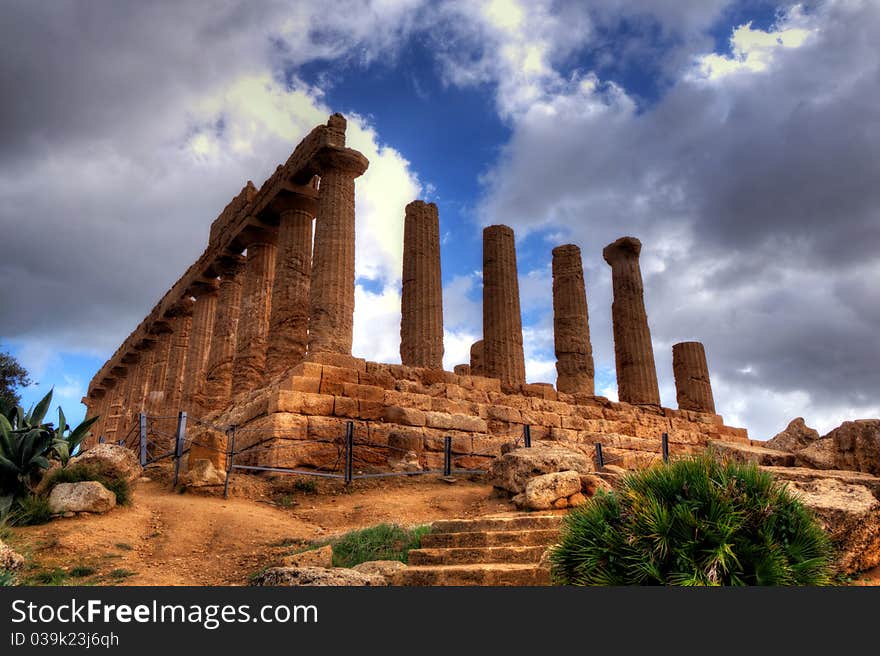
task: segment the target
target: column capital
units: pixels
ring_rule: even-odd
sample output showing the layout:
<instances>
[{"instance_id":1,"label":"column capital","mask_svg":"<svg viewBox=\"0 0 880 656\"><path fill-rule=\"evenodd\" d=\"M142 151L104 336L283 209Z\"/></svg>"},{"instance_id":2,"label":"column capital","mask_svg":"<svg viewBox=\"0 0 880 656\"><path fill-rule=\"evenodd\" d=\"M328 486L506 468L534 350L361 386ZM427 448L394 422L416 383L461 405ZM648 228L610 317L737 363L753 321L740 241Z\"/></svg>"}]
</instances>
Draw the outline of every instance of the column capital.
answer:
<instances>
[{"instance_id":1,"label":"column capital","mask_svg":"<svg viewBox=\"0 0 880 656\"><path fill-rule=\"evenodd\" d=\"M230 278L239 275L243 270L245 263L245 257L241 255L229 253L220 256L215 260L214 264L221 278Z\"/></svg>"},{"instance_id":2,"label":"column capital","mask_svg":"<svg viewBox=\"0 0 880 656\"><path fill-rule=\"evenodd\" d=\"M118 377L123 377L128 372L128 368L124 366L118 366L111 369L111 374ZM125 358L123 358L121 362L125 362Z\"/></svg>"},{"instance_id":3,"label":"column capital","mask_svg":"<svg viewBox=\"0 0 880 656\"><path fill-rule=\"evenodd\" d=\"M317 214L318 191L311 185L306 186L287 184L270 203L271 210L276 213L283 219L286 214L294 212L304 212L313 217Z\"/></svg>"},{"instance_id":4,"label":"column capital","mask_svg":"<svg viewBox=\"0 0 880 656\"><path fill-rule=\"evenodd\" d=\"M209 279L201 279L194 282L187 288L186 293L196 297L208 295L216 295L219 290L219 281L215 278L211 278Z\"/></svg>"},{"instance_id":5,"label":"column capital","mask_svg":"<svg viewBox=\"0 0 880 656\"><path fill-rule=\"evenodd\" d=\"M631 259L638 259L641 249L641 243L637 238L626 236L615 241L607 246L603 250L603 257L608 264L612 265L618 262Z\"/></svg>"},{"instance_id":6,"label":"column capital","mask_svg":"<svg viewBox=\"0 0 880 656\"><path fill-rule=\"evenodd\" d=\"M124 355L121 359L122 363L127 365L136 364L140 361L140 354L135 352L129 352Z\"/></svg>"},{"instance_id":7,"label":"column capital","mask_svg":"<svg viewBox=\"0 0 880 656\"><path fill-rule=\"evenodd\" d=\"M277 229L260 226L248 225L237 235L237 240L246 248L258 245L275 245L277 242Z\"/></svg>"},{"instance_id":8,"label":"column capital","mask_svg":"<svg viewBox=\"0 0 880 656\"><path fill-rule=\"evenodd\" d=\"M314 158L314 162L320 174L324 175L333 170L338 170L348 172L355 177L362 175L368 167L369 163L366 157L358 151L348 148L327 148L320 151Z\"/></svg>"},{"instance_id":9,"label":"column capital","mask_svg":"<svg viewBox=\"0 0 880 656\"><path fill-rule=\"evenodd\" d=\"M172 319L183 316L192 316L195 301L191 297L185 296L172 305L165 313L165 318Z\"/></svg>"}]
</instances>

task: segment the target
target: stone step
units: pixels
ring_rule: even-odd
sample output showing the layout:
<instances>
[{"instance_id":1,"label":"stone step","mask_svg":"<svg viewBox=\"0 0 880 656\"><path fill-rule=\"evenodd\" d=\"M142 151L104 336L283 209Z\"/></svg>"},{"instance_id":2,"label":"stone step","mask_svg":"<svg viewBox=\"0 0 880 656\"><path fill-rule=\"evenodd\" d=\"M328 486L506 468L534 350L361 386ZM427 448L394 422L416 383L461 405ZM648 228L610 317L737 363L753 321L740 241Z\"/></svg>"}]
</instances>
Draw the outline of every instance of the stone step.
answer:
<instances>
[{"instance_id":1,"label":"stone step","mask_svg":"<svg viewBox=\"0 0 880 656\"><path fill-rule=\"evenodd\" d=\"M547 547L543 545L530 546L467 547L461 548L426 548L408 551L408 565L415 566L500 563L501 564L535 564L539 562L542 555Z\"/></svg>"},{"instance_id":2,"label":"stone step","mask_svg":"<svg viewBox=\"0 0 880 656\"><path fill-rule=\"evenodd\" d=\"M526 514L504 517L489 517L470 519L439 520L432 523L432 533L451 533L489 531L513 531L554 529L559 527L564 518L563 514L553 515L539 515Z\"/></svg>"},{"instance_id":3,"label":"stone step","mask_svg":"<svg viewBox=\"0 0 880 656\"><path fill-rule=\"evenodd\" d=\"M543 529L539 530L483 531L444 533L430 533L422 537L421 548L453 548L476 547L515 546L529 546L548 545L554 543L559 535L559 531L555 529Z\"/></svg>"},{"instance_id":4,"label":"stone step","mask_svg":"<svg viewBox=\"0 0 880 656\"><path fill-rule=\"evenodd\" d=\"M395 573L392 579L392 585L401 586L543 586L550 585L550 577L548 569L539 569L535 564L480 564L474 565L410 566Z\"/></svg>"}]
</instances>

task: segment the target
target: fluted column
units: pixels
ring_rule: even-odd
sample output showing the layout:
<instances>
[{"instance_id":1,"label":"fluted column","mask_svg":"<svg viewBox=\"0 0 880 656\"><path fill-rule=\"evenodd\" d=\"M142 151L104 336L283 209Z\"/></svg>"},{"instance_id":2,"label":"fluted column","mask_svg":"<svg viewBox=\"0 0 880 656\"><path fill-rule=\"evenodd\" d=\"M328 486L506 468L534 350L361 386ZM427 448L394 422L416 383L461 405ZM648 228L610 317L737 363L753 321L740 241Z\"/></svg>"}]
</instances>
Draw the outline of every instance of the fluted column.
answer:
<instances>
[{"instance_id":1,"label":"fluted column","mask_svg":"<svg viewBox=\"0 0 880 656\"><path fill-rule=\"evenodd\" d=\"M553 248L552 255L554 327L554 338L558 391L573 394L594 395L594 368L589 329L588 310L580 248L570 244Z\"/></svg>"},{"instance_id":2,"label":"fluted column","mask_svg":"<svg viewBox=\"0 0 880 656\"><path fill-rule=\"evenodd\" d=\"M130 370L130 367L122 366L124 367L114 367L111 371L115 379L115 384L111 391L112 395L107 404L107 417L97 438L99 438L103 435L108 442L116 440L119 424L123 411L123 407L127 394L127 382Z\"/></svg>"},{"instance_id":3,"label":"fluted column","mask_svg":"<svg viewBox=\"0 0 880 656\"><path fill-rule=\"evenodd\" d=\"M109 400L111 382L101 383L107 387L98 387L93 390L87 398L87 406L86 419L97 417L97 421L93 424L90 430L90 437L83 441L83 446L88 447L95 441L106 419L106 407Z\"/></svg>"},{"instance_id":4,"label":"fluted column","mask_svg":"<svg viewBox=\"0 0 880 656\"><path fill-rule=\"evenodd\" d=\"M500 379L504 388L515 389L525 383L525 367L514 233L508 226L494 225L483 230L483 363L486 376Z\"/></svg>"},{"instance_id":5,"label":"fluted column","mask_svg":"<svg viewBox=\"0 0 880 656\"><path fill-rule=\"evenodd\" d=\"M673 344L673 369L675 381L678 405L680 409L715 414L715 407L705 351L702 343L693 341Z\"/></svg>"},{"instance_id":6,"label":"fluted column","mask_svg":"<svg viewBox=\"0 0 880 656\"><path fill-rule=\"evenodd\" d=\"M439 221L436 204L414 201L405 207L401 310L400 352L402 364L411 366L442 369L444 349L443 340L443 319Z\"/></svg>"},{"instance_id":7,"label":"fluted column","mask_svg":"<svg viewBox=\"0 0 880 656\"><path fill-rule=\"evenodd\" d=\"M134 348L141 354L137 369L135 382L132 387L129 408L131 418L146 410L146 400L152 372L152 367L156 353L157 339L151 335L149 338L145 338Z\"/></svg>"},{"instance_id":8,"label":"fluted column","mask_svg":"<svg viewBox=\"0 0 880 656\"><path fill-rule=\"evenodd\" d=\"M140 367L141 367L142 355L139 351L131 351L123 357L122 361L126 366L127 371L126 375L124 396L122 400L117 426L118 437L124 436L130 427L132 417L139 411L134 409L135 403L135 399L137 395L135 390L138 388Z\"/></svg>"},{"instance_id":9,"label":"fluted column","mask_svg":"<svg viewBox=\"0 0 880 656\"><path fill-rule=\"evenodd\" d=\"M243 276L240 319L236 336L236 349L233 363L231 392L233 396L251 391L259 387L265 378L268 335L276 260L275 235L267 231L261 231L258 236L250 236L246 245L247 252Z\"/></svg>"},{"instance_id":10,"label":"fluted column","mask_svg":"<svg viewBox=\"0 0 880 656\"><path fill-rule=\"evenodd\" d=\"M304 360L308 343L309 297L312 257L312 223L316 208L316 200L305 196L296 196L286 199L286 205L280 212L280 221L278 230L276 263L273 286L266 363L266 374L269 379Z\"/></svg>"},{"instance_id":11,"label":"fluted column","mask_svg":"<svg viewBox=\"0 0 880 656\"><path fill-rule=\"evenodd\" d=\"M189 412L198 413L196 406L197 397L205 383L209 353L214 331L217 308L219 284L215 279L194 285L191 291L196 298L193 308L191 327L186 353L181 404L182 408Z\"/></svg>"},{"instance_id":12,"label":"fluted column","mask_svg":"<svg viewBox=\"0 0 880 656\"><path fill-rule=\"evenodd\" d=\"M320 174L320 182L309 295L310 302L308 354L326 352L350 355L352 344L355 276L355 189L354 180L366 170L368 163L364 155L349 149L324 150L316 159Z\"/></svg>"},{"instance_id":13,"label":"fluted column","mask_svg":"<svg viewBox=\"0 0 880 656\"><path fill-rule=\"evenodd\" d=\"M147 414L155 416L163 414L165 395L165 389L172 338L171 330L167 323L163 323L160 327L157 327L158 334L154 351L154 357L145 396L145 410Z\"/></svg>"},{"instance_id":14,"label":"fluted column","mask_svg":"<svg viewBox=\"0 0 880 656\"><path fill-rule=\"evenodd\" d=\"M660 400L654 356L643 295L643 284L639 264L640 240L630 237L623 237L603 249L603 257L611 267L613 291L612 316L619 400L627 403L660 405Z\"/></svg>"},{"instance_id":15,"label":"fluted column","mask_svg":"<svg viewBox=\"0 0 880 656\"><path fill-rule=\"evenodd\" d=\"M164 399L162 413L166 415L173 415L182 410L182 397L187 363L186 359L189 343L194 305L192 298L186 296L165 315L171 330L171 341L168 358L167 371L163 395Z\"/></svg>"},{"instance_id":16,"label":"fluted column","mask_svg":"<svg viewBox=\"0 0 880 656\"><path fill-rule=\"evenodd\" d=\"M214 324L210 347L204 388L197 396L196 405L201 413L206 413L223 408L230 402L232 391L232 371L237 341L242 293L241 273L244 266L244 258L239 255L229 255L221 257L217 264L221 279Z\"/></svg>"},{"instance_id":17,"label":"fluted column","mask_svg":"<svg viewBox=\"0 0 880 656\"><path fill-rule=\"evenodd\" d=\"M483 360L483 340L478 340L471 345L470 350L470 374L477 376L485 376L485 370Z\"/></svg>"}]
</instances>

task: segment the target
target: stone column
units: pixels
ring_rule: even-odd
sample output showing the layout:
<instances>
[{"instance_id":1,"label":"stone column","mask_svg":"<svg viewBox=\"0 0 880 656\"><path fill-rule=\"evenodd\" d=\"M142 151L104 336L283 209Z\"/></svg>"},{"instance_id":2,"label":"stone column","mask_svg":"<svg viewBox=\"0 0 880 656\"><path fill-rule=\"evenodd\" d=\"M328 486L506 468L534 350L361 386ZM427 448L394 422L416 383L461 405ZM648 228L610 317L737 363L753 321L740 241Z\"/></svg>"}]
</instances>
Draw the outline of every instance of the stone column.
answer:
<instances>
[{"instance_id":1,"label":"stone column","mask_svg":"<svg viewBox=\"0 0 880 656\"><path fill-rule=\"evenodd\" d=\"M237 340L242 292L241 275L244 265L244 258L239 255L227 255L220 258L217 264L221 279L214 324L209 353L204 388L197 396L196 406L201 414L221 409L229 403L232 393L232 372Z\"/></svg>"},{"instance_id":2,"label":"stone column","mask_svg":"<svg viewBox=\"0 0 880 656\"><path fill-rule=\"evenodd\" d=\"M364 155L349 149L328 149L320 153L315 159L320 172L320 182L309 295L310 303L308 346L309 354L325 352L351 355L352 342L355 274L355 189L354 180L366 170L368 163Z\"/></svg>"},{"instance_id":3,"label":"stone column","mask_svg":"<svg viewBox=\"0 0 880 656\"><path fill-rule=\"evenodd\" d=\"M91 436L86 440L83 441L83 446L88 447L96 440L100 430L105 421L105 408L109 399L109 383L107 387L95 387L88 396L83 400L87 405L86 419L97 417L97 420L90 429Z\"/></svg>"},{"instance_id":4,"label":"stone column","mask_svg":"<svg viewBox=\"0 0 880 656\"><path fill-rule=\"evenodd\" d=\"M187 354L192 323L194 303L191 297L185 297L172 308L166 315L171 331L171 340L164 391L164 401L162 413L166 415L175 415L182 410L182 398L187 362Z\"/></svg>"},{"instance_id":5,"label":"stone column","mask_svg":"<svg viewBox=\"0 0 880 656\"><path fill-rule=\"evenodd\" d=\"M486 376L500 379L504 388L515 389L525 383L525 369L514 233L512 229L503 225L493 225L483 230L483 364Z\"/></svg>"},{"instance_id":6,"label":"stone column","mask_svg":"<svg viewBox=\"0 0 880 656\"><path fill-rule=\"evenodd\" d=\"M97 436L103 435L108 443L116 440L119 427L119 423L123 412L123 406L127 393L127 383L130 373L130 367L114 367L111 371L115 378L115 384L112 390L112 396L108 403L107 418L102 428L102 433Z\"/></svg>"},{"instance_id":7,"label":"stone column","mask_svg":"<svg viewBox=\"0 0 880 656\"><path fill-rule=\"evenodd\" d=\"M485 370L483 362L483 340L479 340L470 346L470 374L477 376L485 376Z\"/></svg>"},{"instance_id":8,"label":"stone column","mask_svg":"<svg viewBox=\"0 0 880 656\"><path fill-rule=\"evenodd\" d=\"M463 376L467 376L471 375L471 368L469 364L458 364L453 366L453 373L457 375Z\"/></svg>"},{"instance_id":9,"label":"stone column","mask_svg":"<svg viewBox=\"0 0 880 656\"><path fill-rule=\"evenodd\" d=\"M679 409L705 413L715 414L715 407L705 351L702 343L694 341L673 344L673 368Z\"/></svg>"},{"instance_id":10,"label":"stone column","mask_svg":"<svg viewBox=\"0 0 880 656\"><path fill-rule=\"evenodd\" d=\"M135 348L140 354L136 377L129 400L130 400L129 409L131 417L135 417L146 409L146 401L151 380L152 368L156 353L157 340L152 336L143 339Z\"/></svg>"},{"instance_id":11,"label":"stone column","mask_svg":"<svg viewBox=\"0 0 880 656\"><path fill-rule=\"evenodd\" d=\"M132 417L138 412L134 407L136 394L134 390L138 387L139 379L139 373L141 364L142 356L140 352L135 351L127 353L122 359L122 361L126 366L126 373L124 395L122 398L119 417L117 423L117 435L119 439L126 434L130 427Z\"/></svg>"},{"instance_id":12,"label":"stone column","mask_svg":"<svg viewBox=\"0 0 880 656\"><path fill-rule=\"evenodd\" d=\"M216 315L219 284L216 280L199 282L190 291L196 298L193 308L190 334L186 354L181 405L183 410L199 414L196 405L196 398L205 383L208 358L213 335Z\"/></svg>"},{"instance_id":13,"label":"stone column","mask_svg":"<svg viewBox=\"0 0 880 656\"><path fill-rule=\"evenodd\" d=\"M156 326L157 338L151 370L145 398L145 410L148 415L159 416L163 414L165 395L165 388L172 337L170 326L165 322Z\"/></svg>"},{"instance_id":14,"label":"stone column","mask_svg":"<svg viewBox=\"0 0 880 656\"><path fill-rule=\"evenodd\" d=\"M557 390L564 393L594 395L594 366L589 332L588 309L580 249L575 244L556 247L552 252L554 331L554 338L557 374Z\"/></svg>"},{"instance_id":15,"label":"stone column","mask_svg":"<svg viewBox=\"0 0 880 656\"><path fill-rule=\"evenodd\" d=\"M443 369L443 319L439 219L436 204L414 201L406 206L404 229L400 345L401 361L404 365L437 369Z\"/></svg>"},{"instance_id":16,"label":"stone column","mask_svg":"<svg viewBox=\"0 0 880 656\"><path fill-rule=\"evenodd\" d=\"M233 364L231 394L235 396L258 388L264 380L266 372L267 341L271 308L276 260L275 235L267 231L260 231L259 234L248 234L246 244L247 252L242 284L240 319L236 336L236 347Z\"/></svg>"},{"instance_id":17,"label":"stone column","mask_svg":"<svg viewBox=\"0 0 880 656\"><path fill-rule=\"evenodd\" d=\"M640 240L630 237L624 237L605 247L603 257L611 267L613 291L612 317L619 400L626 403L659 405L660 401L654 356L643 296L643 284L639 266Z\"/></svg>"},{"instance_id":18,"label":"stone column","mask_svg":"<svg viewBox=\"0 0 880 656\"><path fill-rule=\"evenodd\" d=\"M316 200L298 195L285 200L285 207L281 211L278 231L276 264L273 286L266 364L266 373L269 380L305 359L308 342L309 296L312 255L312 222L316 209Z\"/></svg>"}]
</instances>

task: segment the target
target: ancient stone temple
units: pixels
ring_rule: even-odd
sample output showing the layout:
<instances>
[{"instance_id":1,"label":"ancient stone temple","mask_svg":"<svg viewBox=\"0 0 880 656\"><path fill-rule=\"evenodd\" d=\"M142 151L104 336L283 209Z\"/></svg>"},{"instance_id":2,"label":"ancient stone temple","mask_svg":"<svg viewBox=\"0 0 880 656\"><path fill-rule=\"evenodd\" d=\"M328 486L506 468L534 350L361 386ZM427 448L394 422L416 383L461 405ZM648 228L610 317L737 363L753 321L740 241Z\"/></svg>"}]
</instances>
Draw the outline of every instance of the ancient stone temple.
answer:
<instances>
[{"instance_id":1,"label":"ancient stone temple","mask_svg":"<svg viewBox=\"0 0 880 656\"><path fill-rule=\"evenodd\" d=\"M185 410L194 419L189 430L210 448L201 456L194 445L189 457L207 457L224 466L227 428L235 427L237 462L261 466L328 468L339 462L338 441L351 421L362 453L358 466L383 468L401 447L414 453L421 468L436 469L442 465L445 437L452 438L453 468L484 468L528 425L533 440L559 440L591 450L601 440L607 456L626 466L642 466L658 459L661 433L668 433L672 453L697 453L712 440L747 442L746 430L729 427L715 414L705 354L699 343L682 343L673 348L679 409L661 408L639 263L640 242L625 236L603 250L604 259L611 265L614 297L612 315L620 403L595 395L588 311L580 249L572 244L553 249L553 297L557 384L527 383L514 235L510 226L488 226L483 233L483 336L470 349L469 362L444 371L440 220L436 205L415 200L405 208L400 341L401 364L370 362L352 355L355 272L355 184L369 165L363 154L345 146L346 120L338 114L311 131L259 189L249 181L211 224L206 248L94 376L84 401L90 416L100 415L90 440L115 441L129 434L140 413L171 416Z\"/></svg>"}]
</instances>

